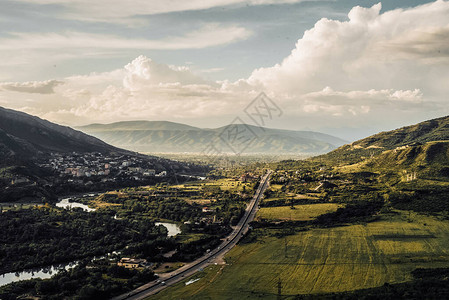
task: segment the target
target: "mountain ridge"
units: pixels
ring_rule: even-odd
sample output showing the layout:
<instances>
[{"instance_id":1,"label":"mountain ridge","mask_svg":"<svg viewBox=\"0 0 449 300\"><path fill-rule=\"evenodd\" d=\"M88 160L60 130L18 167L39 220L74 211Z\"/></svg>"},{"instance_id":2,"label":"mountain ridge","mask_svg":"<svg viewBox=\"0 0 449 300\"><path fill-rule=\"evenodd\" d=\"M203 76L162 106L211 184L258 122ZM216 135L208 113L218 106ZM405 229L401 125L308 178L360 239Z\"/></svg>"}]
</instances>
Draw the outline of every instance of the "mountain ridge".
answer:
<instances>
[{"instance_id":1,"label":"mountain ridge","mask_svg":"<svg viewBox=\"0 0 449 300\"><path fill-rule=\"evenodd\" d=\"M74 152L105 152L132 153L130 152L110 145L94 137L69 127L56 124L32 115L17 111L0 107L0 150L3 157L8 158L20 156L28 156L25 158L32 158L41 154L53 152L59 152L63 153Z\"/></svg>"},{"instance_id":2,"label":"mountain ridge","mask_svg":"<svg viewBox=\"0 0 449 300\"><path fill-rule=\"evenodd\" d=\"M329 151L347 142L336 137L318 132L266 128L244 124L232 124L214 128L200 128L178 123L166 121L124 121L108 124L93 124L75 128L97 137L115 146L130 149L135 151L151 153L189 153L201 153L211 142L215 147L231 152L237 147L228 147L231 141L226 138L226 134L234 134L238 132L251 142L244 150L245 153L296 153L300 154L309 153L321 153Z\"/></svg>"}]
</instances>

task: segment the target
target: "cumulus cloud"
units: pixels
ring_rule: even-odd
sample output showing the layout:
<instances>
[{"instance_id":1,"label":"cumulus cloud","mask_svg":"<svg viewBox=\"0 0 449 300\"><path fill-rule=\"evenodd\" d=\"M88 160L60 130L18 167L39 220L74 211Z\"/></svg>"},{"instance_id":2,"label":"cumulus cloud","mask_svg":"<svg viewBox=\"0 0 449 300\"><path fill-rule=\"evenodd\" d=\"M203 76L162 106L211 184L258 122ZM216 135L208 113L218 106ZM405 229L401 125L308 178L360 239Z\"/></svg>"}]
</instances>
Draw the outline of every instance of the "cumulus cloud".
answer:
<instances>
[{"instance_id":1,"label":"cumulus cloud","mask_svg":"<svg viewBox=\"0 0 449 300\"><path fill-rule=\"evenodd\" d=\"M250 83L260 82L269 89L281 93L306 93L323 89L326 86L331 86L340 90L399 89L405 90L421 88L424 93L431 94L441 89L441 75L449 75L449 58L448 54L449 36L449 3L445 1L439 1L409 9L398 9L380 14L381 4L377 4L370 8L355 7L349 12L347 21L321 19L297 41L295 49L281 63L269 68L261 68L254 71L249 79ZM434 82L438 82L438 89Z\"/></svg>"},{"instance_id":2,"label":"cumulus cloud","mask_svg":"<svg viewBox=\"0 0 449 300\"><path fill-rule=\"evenodd\" d=\"M139 90L143 88L151 88L155 85L174 84L184 85L195 84L204 84L206 81L190 72L189 68L184 66L172 66L157 63L150 59L144 56L140 56L124 67L126 73L123 82L124 86L130 90Z\"/></svg>"},{"instance_id":3,"label":"cumulus cloud","mask_svg":"<svg viewBox=\"0 0 449 300\"><path fill-rule=\"evenodd\" d=\"M241 98L235 98L236 94L229 91L223 91L220 83L208 81L191 72L187 66L176 66L158 63L144 56L139 56L121 69L103 73L94 73L83 76L73 76L65 78L64 88L58 90L58 101L41 98L36 98L34 110L27 102L26 111L60 123L73 125L74 119L76 124L94 122L109 122L117 120L144 119L202 118L206 116L219 116L234 111ZM23 101L16 104L23 110Z\"/></svg>"},{"instance_id":4,"label":"cumulus cloud","mask_svg":"<svg viewBox=\"0 0 449 300\"><path fill-rule=\"evenodd\" d=\"M41 81L19 82L8 82L0 83L0 90L5 90L26 93L51 94L53 94L55 87L64 83L63 81L53 80L49 80L45 81Z\"/></svg>"}]
</instances>

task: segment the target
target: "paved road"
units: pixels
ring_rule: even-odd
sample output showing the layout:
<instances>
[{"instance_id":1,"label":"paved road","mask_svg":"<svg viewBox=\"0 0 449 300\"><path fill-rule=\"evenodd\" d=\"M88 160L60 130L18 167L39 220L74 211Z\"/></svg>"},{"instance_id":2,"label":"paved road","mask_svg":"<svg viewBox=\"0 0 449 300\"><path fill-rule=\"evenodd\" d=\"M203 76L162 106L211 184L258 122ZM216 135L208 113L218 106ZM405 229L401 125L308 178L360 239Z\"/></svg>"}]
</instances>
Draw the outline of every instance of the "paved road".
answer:
<instances>
[{"instance_id":1,"label":"paved road","mask_svg":"<svg viewBox=\"0 0 449 300\"><path fill-rule=\"evenodd\" d=\"M172 272L160 275L159 279L148 283L126 294L115 297L113 300L120 300L124 299L137 300L143 299L159 292L167 287L172 285L190 276L203 269L209 265L220 261L223 257L231 248L235 246L240 239L248 230L248 224L253 220L258 208L258 204L262 196L268 185L270 175L272 171L268 171L263 177L252 199L245 210L245 214L234 228L231 234L215 249L194 261Z\"/></svg>"}]
</instances>

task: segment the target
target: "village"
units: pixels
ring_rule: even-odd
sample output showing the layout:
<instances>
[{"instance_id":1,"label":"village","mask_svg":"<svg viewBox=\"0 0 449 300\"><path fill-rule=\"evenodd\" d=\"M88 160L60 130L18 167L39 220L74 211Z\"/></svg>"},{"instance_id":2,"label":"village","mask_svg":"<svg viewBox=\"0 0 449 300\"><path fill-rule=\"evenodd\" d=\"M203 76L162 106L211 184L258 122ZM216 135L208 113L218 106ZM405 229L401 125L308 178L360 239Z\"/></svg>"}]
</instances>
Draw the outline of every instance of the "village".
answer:
<instances>
[{"instance_id":1,"label":"village","mask_svg":"<svg viewBox=\"0 0 449 300\"><path fill-rule=\"evenodd\" d=\"M149 162L148 159L142 158L136 156L118 155L117 156L111 155L106 156L98 152L79 154L75 152L69 155L64 155L52 153L51 157L48 162L40 165L42 167L51 168L56 171L62 176L67 175L74 177L108 176L117 176L123 174L127 176L133 176L137 179L147 176L157 176L164 177L168 174L166 170L161 170L161 166L156 163ZM158 168L159 173L156 174L156 168Z\"/></svg>"},{"instance_id":2,"label":"village","mask_svg":"<svg viewBox=\"0 0 449 300\"><path fill-rule=\"evenodd\" d=\"M98 152L86 153L79 153L73 152L69 154L51 153L50 159L41 160L37 165L53 172L53 180L35 180L27 176L15 176L9 182L9 186L22 186L42 184L51 186L56 182L63 182L85 184L89 184L89 178L99 178L102 183L110 182L118 182L125 178L137 181L142 181L151 177L166 177L168 173L166 167L167 161L165 160L161 163L162 159L156 158L151 160L146 157L142 157L126 155L104 155ZM169 168L176 169L177 165L171 166L169 164Z\"/></svg>"}]
</instances>

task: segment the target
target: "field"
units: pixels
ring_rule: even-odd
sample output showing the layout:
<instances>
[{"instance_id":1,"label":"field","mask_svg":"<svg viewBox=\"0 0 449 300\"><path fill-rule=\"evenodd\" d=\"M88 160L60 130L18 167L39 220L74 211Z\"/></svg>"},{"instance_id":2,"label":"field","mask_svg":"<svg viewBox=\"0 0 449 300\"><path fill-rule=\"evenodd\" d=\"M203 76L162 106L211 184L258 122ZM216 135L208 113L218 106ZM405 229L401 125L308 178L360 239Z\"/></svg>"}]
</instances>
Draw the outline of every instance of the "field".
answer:
<instances>
[{"instance_id":1,"label":"field","mask_svg":"<svg viewBox=\"0 0 449 300\"><path fill-rule=\"evenodd\" d=\"M174 185L170 187L175 188L189 190L199 190L204 186L216 186L220 187L221 190L226 191L241 191L245 185L246 189L247 188L251 185L249 183L245 183L231 179L218 179L220 180L209 181L187 182L189 183Z\"/></svg>"},{"instance_id":2,"label":"field","mask_svg":"<svg viewBox=\"0 0 449 300\"><path fill-rule=\"evenodd\" d=\"M449 267L449 222L433 217L406 212L384 216L377 222L330 228L319 228L297 233L280 239L268 236L258 236L257 242L240 244L230 251L226 257L227 265L222 268L215 266L200 273L192 278L203 278L187 286L183 282L165 290L150 299L251 299L255 298L276 299L278 282L280 278L284 296L345 291L380 286L386 283L396 283L411 280L411 271L418 267Z\"/></svg>"},{"instance_id":3,"label":"field","mask_svg":"<svg viewBox=\"0 0 449 300\"><path fill-rule=\"evenodd\" d=\"M320 203L322 204L317 204L295 205L293 210L290 206L270 207L264 207L259 210L257 214L257 218L261 219L272 220L282 220L301 221L305 221L313 219L318 216L322 214L336 211L341 205L333 203Z\"/></svg>"}]
</instances>

